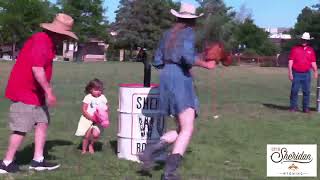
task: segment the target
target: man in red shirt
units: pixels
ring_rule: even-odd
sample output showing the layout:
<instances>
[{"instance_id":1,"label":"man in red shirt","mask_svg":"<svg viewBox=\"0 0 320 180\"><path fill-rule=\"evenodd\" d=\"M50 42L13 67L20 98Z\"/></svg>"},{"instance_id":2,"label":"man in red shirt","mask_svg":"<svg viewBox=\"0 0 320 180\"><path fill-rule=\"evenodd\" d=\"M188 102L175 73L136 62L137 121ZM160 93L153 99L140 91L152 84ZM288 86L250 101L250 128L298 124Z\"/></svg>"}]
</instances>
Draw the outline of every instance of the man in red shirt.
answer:
<instances>
[{"instance_id":1,"label":"man in red shirt","mask_svg":"<svg viewBox=\"0 0 320 180\"><path fill-rule=\"evenodd\" d=\"M65 14L57 14L53 22L39 24L45 31L36 33L27 40L24 45L11 72L6 89L5 96L13 102L10 107L9 120L9 126L12 132L10 136L7 151L4 158L0 163L0 173L7 173L16 172L20 169L13 161L16 152L23 140L27 132L30 132L34 127L35 131L35 145L34 156L29 168L37 171L48 170L52 170L57 168L61 165L53 163L50 163L44 160L43 153L49 121L48 106L53 106L57 101L50 83L52 75L53 58L55 57L55 51L56 45L69 38L77 39L77 36L71 31L73 24L73 19L69 16Z\"/></svg>"},{"instance_id":2,"label":"man in red shirt","mask_svg":"<svg viewBox=\"0 0 320 180\"><path fill-rule=\"evenodd\" d=\"M310 69L313 69L314 72L313 75L316 80L318 78L318 74L316 60L316 56L313 48L308 45L309 41L313 38L311 38L309 33L305 32L300 40L302 41L301 45L294 46L291 50L289 57L288 70L289 74L289 78L292 82L290 100L290 111L295 112L299 109L297 104L298 98L298 93L301 85L303 94L303 112L308 113L310 112L309 108L310 98L311 74Z\"/></svg>"}]
</instances>

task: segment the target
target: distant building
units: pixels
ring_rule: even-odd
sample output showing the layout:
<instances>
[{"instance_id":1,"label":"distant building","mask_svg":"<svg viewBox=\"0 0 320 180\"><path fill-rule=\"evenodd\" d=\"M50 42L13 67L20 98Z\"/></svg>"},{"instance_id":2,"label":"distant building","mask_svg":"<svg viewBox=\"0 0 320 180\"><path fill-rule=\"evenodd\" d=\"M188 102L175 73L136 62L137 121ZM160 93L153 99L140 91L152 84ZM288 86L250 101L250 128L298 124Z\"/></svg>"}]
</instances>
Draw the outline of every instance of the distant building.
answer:
<instances>
[{"instance_id":1,"label":"distant building","mask_svg":"<svg viewBox=\"0 0 320 180\"><path fill-rule=\"evenodd\" d=\"M112 36L117 36L118 34L118 32L116 31L111 31L110 34Z\"/></svg>"},{"instance_id":2,"label":"distant building","mask_svg":"<svg viewBox=\"0 0 320 180\"><path fill-rule=\"evenodd\" d=\"M270 33L271 34L285 34L289 32L290 30L290 28L278 27L280 28L264 28L265 31Z\"/></svg>"},{"instance_id":3,"label":"distant building","mask_svg":"<svg viewBox=\"0 0 320 180\"><path fill-rule=\"evenodd\" d=\"M97 61L107 61L106 56L106 52L108 48L109 45L104 43L104 41L97 39L91 38L93 39L89 39L87 43L85 43L81 49L82 50L81 55L82 55L82 59L84 62Z\"/></svg>"},{"instance_id":4,"label":"distant building","mask_svg":"<svg viewBox=\"0 0 320 180\"><path fill-rule=\"evenodd\" d=\"M77 42L69 41L64 41L63 44L63 50L62 55L65 61L74 61L76 53L78 49L78 45Z\"/></svg>"},{"instance_id":5,"label":"distant building","mask_svg":"<svg viewBox=\"0 0 320 180\"><path fill-rule=\"evenodd\" d=\"M19 50L16 43L10 43L6 44L1 44L0 47L0 58L4 60L15 60L17 58L19 51Z\"/></svg>"},{"instance_id":6,"label":"distant building","mask_svg":"<svg viewBox=\"0 0 320 180\"><path fill-rule=\"evenodd\" d=\"M264 28L265 31L269 33L269 39L275 44L280 47L283 43L293 38L290 36L292 35L288 34L288 33L290 29L291 28Z\"/></svg>"}]
</instances>

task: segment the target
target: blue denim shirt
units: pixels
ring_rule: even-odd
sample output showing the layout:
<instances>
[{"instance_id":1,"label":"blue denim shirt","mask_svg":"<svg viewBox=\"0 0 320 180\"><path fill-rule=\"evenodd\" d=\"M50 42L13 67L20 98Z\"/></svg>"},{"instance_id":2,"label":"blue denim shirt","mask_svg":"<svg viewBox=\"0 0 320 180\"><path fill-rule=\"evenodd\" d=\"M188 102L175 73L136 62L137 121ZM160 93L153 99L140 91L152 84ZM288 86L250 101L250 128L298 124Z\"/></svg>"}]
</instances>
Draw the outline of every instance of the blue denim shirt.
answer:
<instances>
[{"instance_id":1,"label":"blue denim shirt","mask_svg":"<svg viewBox=\"0 0 320 180\"><path fill-rule=\"evenodd\" d=\"M177 35L175 45L171 46L169 47L171 48L166 48L166 43L169 39L171 34L171 30L166 31L161 39L155 54L153 65L157 68L159 68L163 67L165 59L166 60L168 60L174 63L179 64L183 67L190 68L191 68L194 63L196 58L195 43L195 34L194 30L190 27L189 27L182 30Z\"/></svg>"},{"instance_id":2,"label":"blue denim shirt","mask_svg":"<svg viewBox=\"0 0 320 180\"><path fill-rule=\"evenodd\" d=\"M167 42L171 43L171 30L165 32L159 44L158 48L155 53L153 64L156 68L160 69L160 111L164 116L171 115L177 116L187 108L193 108L198 115L199 111L199 104L197 96L195 90L192 77L189 70L195 62L196 57L195 44L195 34L192 28L185 28L176 34L175 44L171 44L166 45Z\"/></svg>"}]
</instances>

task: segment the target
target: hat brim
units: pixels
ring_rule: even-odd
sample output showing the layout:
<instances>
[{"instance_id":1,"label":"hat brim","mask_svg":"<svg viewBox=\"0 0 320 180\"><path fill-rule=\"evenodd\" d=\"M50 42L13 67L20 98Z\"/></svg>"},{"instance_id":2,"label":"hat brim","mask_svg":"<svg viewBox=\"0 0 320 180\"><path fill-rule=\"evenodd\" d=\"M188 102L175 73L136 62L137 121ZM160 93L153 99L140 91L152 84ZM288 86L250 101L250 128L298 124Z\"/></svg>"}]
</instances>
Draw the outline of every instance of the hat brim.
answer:
<instances>
[{"instance_id":1,"label":"hat brim","mask_svg":"<svg viewBox=\"0 0 320 180\"><path fill-rule=\"evenodd\" d=\"M55 26L51 23L41 23L40 26L41 27L44 29L47 29L48 30L56 33L65 35L77 40L78 40L78 38L73 32L60 29Z\"/></svg>"},{"instance_id":2,"label":"hat brim","mask_svg":"<svg viewBox=\"0 0 320 180\"><path fill-rule=\"evenodd\" d=\"M186 14L182 14L178 12L173 9L170 10L170 11L172 15L177 16L175 17L182 18L191 19L198 18L204 15L202 14L204 13L202 13L197 16L198 15Z\"/></svg>"},{"instance_id":3,"label":"hat brim","mask_svg":"<svg viewBox=\"0 0 320 180\"><path fill-rule=\"evenodd\" d=\"M302 37L301 39L306 40L313 40L315 38L306 38Z\"/></svg>"}]
</instances>

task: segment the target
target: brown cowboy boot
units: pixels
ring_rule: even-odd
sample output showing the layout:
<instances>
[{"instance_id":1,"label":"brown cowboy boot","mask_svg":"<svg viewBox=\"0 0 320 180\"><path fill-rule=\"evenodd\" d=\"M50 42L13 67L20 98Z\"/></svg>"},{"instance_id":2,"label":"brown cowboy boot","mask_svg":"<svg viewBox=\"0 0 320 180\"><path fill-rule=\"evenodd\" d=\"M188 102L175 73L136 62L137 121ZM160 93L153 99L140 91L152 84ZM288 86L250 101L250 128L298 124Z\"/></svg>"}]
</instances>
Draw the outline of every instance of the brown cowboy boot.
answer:
<instances>
[{"instance_id":1,"label":"brown cowboy boot","mask_svg":"<svg viewBox=\"0 0 320 180\"><path fill-rule=\"evenodd\" d=\"M165 169L164 175L162 176L162 180L180 180L180 176L178 175L177 170L179 166L182 159L182 156L179 154L172 154L167 157Z\"/></svg>"},{"instance_id":2,"label":"brown cowboy boot","mask_svg":"<svg viewBox=\"0 0 320 180\"><path fill-rule=\"evenodd\" d=\"M153 144L147 144L145 149L144 152L138 155L139 160L142 162L141 168L143 169L141 170L147 171L151 170L151 169L154 165L154 159L157 154L157 153L161 152L161 151L166 149L169 145L170 144L163 140L161 140L157 143Z\"/></svg>"}]
</instances>

